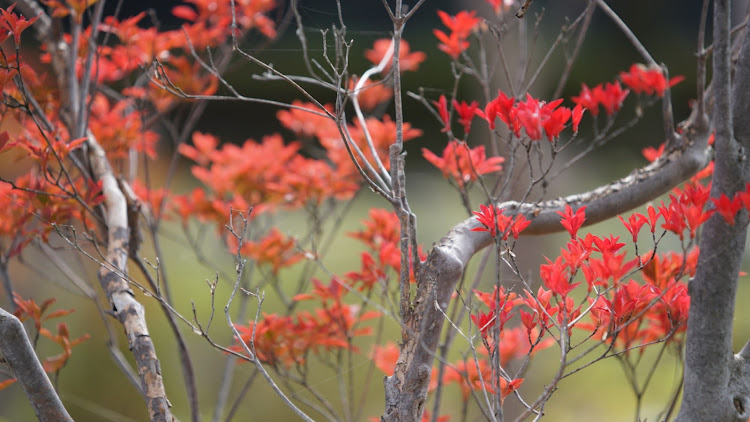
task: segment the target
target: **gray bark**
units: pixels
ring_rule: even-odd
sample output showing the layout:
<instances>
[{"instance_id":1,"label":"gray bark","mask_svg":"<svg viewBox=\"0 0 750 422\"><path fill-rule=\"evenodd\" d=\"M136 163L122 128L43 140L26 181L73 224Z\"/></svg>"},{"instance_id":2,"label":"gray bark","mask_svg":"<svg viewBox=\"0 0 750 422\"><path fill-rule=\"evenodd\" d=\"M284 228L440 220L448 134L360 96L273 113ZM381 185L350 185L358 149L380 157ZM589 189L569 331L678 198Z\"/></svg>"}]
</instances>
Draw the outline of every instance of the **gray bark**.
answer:
<instances>
[{"instance_id":1,"label":"gray bark","mask_svg":"<svg viewBox=\"0 0 750 422\"><path fill-rule=\"evenodd\" d=\"M44 422L60 422L73 421L61 401L37 357L23 327L22 323L12 314L0 308L0 356L10 368L21 386L38 419Z\"/></svg>"},{"instance_id":2,"label":"gray bark","mask_svg":"<svg viewBox=\"0 0 750 422\"><path fill-rule=\"evenodd\" d=\"M700 248L701 252L695 277L689 284L691 303L687 333L683 401L677 420L681 422L704 421L747 421L750 416L750 347L746 346L735 356L732 349L732 332L738 277L746 239L748 219L746 212L742 212L734 226L729 226L717 213L704 225ZM746 155L750 142L750 119L744 118L750 105L750 31L745 31L743 44L735 72L733 86L731 81L730 26L730 0L714 0L714 54L713 58L715 99L714 117L716 157L711 196L718 197L722 194L732 197L737 191L742 190L750 179L750 168Z\"/></svg>"}]
</instances>

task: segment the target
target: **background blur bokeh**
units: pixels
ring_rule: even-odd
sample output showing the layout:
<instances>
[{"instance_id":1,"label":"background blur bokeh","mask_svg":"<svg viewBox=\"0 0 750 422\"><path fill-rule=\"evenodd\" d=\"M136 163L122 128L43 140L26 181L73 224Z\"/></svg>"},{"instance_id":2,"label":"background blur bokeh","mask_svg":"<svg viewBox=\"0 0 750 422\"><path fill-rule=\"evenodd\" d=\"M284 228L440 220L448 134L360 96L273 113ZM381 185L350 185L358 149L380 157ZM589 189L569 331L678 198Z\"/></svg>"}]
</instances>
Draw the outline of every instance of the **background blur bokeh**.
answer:
<instances>
[{"instance_id":1,"label":"background blur bokeh","mask_svg":"<svg viewBox=\"0 0 750 422\"><path fill-rule=\"evenodd\" d=\"M24 264L12 264L11 276L20 294L39 301L56 296L58 308L76 308L76 312L66 318L73 338L88 332L93 338L75 349L71 361L55 381L70 412L77 421L137 421L147 419L144 402L116 368L107 351L105 329L95 308L69 287L61 274L31 249L23 255ZM634 0L609 2L658 61L666 64L672 75L684 75L686 80L672 90L677 122L687 116L689 99L694 95L695 62L694 57L700 2ZM447 141L436 122L419 103L407 98L405 102L406 120L425 134L407 144L409 201L419 220L419 242L427 248L459 220L466 218L457 194L421 156L421 147L440 153ZM634 398L617 361L609 358L564 381L546 407L547 421L632 421ZM235 264L212 227L205 230L201 246L211 265L202 265L185 243L179 226L166 224L163 231L164 261L172 283L175 308L189 318L193 302L199 318L204 322L210 311L210 296L206 283L219 269L232 274ZM563 195L585 190L627 174L631 168L646 163L639 151L645 146L657 146L663 139L659 109L652 107L638 125L578 164L550 186L551 195ZM428 0L406 28L405 37L412 49L427 52L428 57L418 72L404 74L404 89L414 91L422 87L430 99L451 91L450 58L438 51L432 29L441 27L435 11L439 9L453 13L468 7L490 12L483 0L470 1ZM563 96L577 95L581 81L591 85L610 80L633 63L642 61L625 38L601 12L597 12ZM210 104L197 129L218 135L224 142L239 142L278 131L291 140L275 119L276 108L245 103L218 102ZM389 20L379 0L341 0L349 36L354 40L351 57L352 73L361 73L367 66L362 54L376 39L389 37ZM167 391L177 418L188 420L185 392L174 341L161 310L154 301L141 297L146 306L151 333L161 360ZM343 233L357 230L371 207L388 208L388 204L366 189L354 202L324 263L336 275L357 268L361 246ZM196 371L204 420L211 418L225 358L202 339L185 330ZM545 8L541 35L532 61L538 64L567 17L575 17L586 2L570 0L534 0L528 20ZM235 420L294 420L292 415L261 379L242 402ZM247 65L234 66L227 79L240 91L258 97L287 101L297 98L296 92L278 82L259 83L250 77L260 69ZM644 401L644 416L650 417L663 408L676 384L679 369L670 355L659 368ZM301 73L300 49L293 22L282 39L257 54L281 71ZM516 254L533 280L545 255L556 255L565 235L521 239ZM314 51L320 52L318 31L329 27L336 17L334 0L302 0L300 9ZM521 391L533 398L557 368L558 358L554 347L536 355ZM18 385L0 392L0 419L11 422L35 419ZM168 15L176 1L124 1L124 16L152 7L163 27L176 27L181 23ZM212 330L215 340L226 345L232 341L222 315L231 284L222 282L217 293L217 313ZM378 372L367 386L357 384L358 394L368 390L366 417L380 415L383 405L382 380ZM302 212L278 214L276 224L287 233L305 233L307 216ZM337 373L321 366L314 388L338 398ZM750 334L747 311L738 305L736 332L738 348ZM363 383L371 345L363 342L352 368ZM617 219L585 229L601 234L624 235L625 231ZM458 412L461 397L457 388L451 386L444 397L444 413ZM239 392L251 371L250 365L240 364L237 368L231 398ZM176 189L186 192L195 185L185 161ZM96 286L95 267L71 250L69 257L88 271L85 275ZM535 97L546 98L555 87L542 81L531 89ZM558 76L561 56L557 53L543 74L547 78ZM269 290L262 311L271 313L280 303ZM477 95L474 87L462 84L459 98L470 99ZM745 280L740 285L740 302L750 294ZM58 352L41 341L39 355ZM153 165L155 181L164 174L163 164ZM129 357L126 340L118 330L120 348ZM332 99L330 93L312 90L325 103ZM387 332L391 340L397 340L397 327L392 323ZM292 283L297 282L294 269L282 273ZM633 115L632 103L626 103L624 114ZM305 395L305 390L292 388L288 393ZM143 249L143 255L151 260L154 251ZM644 364L654 357L648 353L644 357ZM7 304L8 298L0 297L0 304ZM196 223L191 230L201 230Z\"/></svg>"}]
</instances>

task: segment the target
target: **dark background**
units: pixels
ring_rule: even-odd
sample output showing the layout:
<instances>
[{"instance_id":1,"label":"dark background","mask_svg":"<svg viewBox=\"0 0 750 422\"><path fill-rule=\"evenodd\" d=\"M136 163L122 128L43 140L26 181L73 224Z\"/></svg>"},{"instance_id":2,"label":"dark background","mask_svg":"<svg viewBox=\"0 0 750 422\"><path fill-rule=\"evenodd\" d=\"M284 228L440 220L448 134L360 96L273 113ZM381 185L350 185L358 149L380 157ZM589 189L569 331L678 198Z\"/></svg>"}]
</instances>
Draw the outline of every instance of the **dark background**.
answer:
<instances>
[{"instance_id":1,"label":"dark background","mask_svg":"<svg viewBox=\"0 0 750 422\"><path fill-rule=\"evenodd\" d=\"M673 89L676 120L680 121L689 112L688 101L694 96L696 39L701 2L671 0L655 2L646 0L611 1L611 6L631 28L658 62L666 64L672 75L683 75L687 80ZM414 91L423 87L428 95L436 98L448 90L452 82L449 57L437 49L437 41L432 33L433 28L444 29L435 11L442 10L452 14L464 9L490 10L483 0L468 1L428 0L409 22L404 34L412 49L427 52L428 58L417 72L406 72L403 77L403 89ZM619 71L626 70L633 63L644 61L609 18L597 9L587 37L563 95L567 98L578 93L582 81L590 85L613 80ZM230 142L241 142L249 137L256 138L280 129L274 125L276 109L258 104L217 102L210 104L198 128L221 136ZM362 53L377 39L389 37L391 24L380 0L342 0L342 8L349 38L355 40L350 54L352 74L360 74L369 66ZM540 36L531 65L539 63L567 18L573 19L584 7L586 2L569 0L534 0L526 19L531 27L537 15L543 12ZM276 69L302 75L300 43L295 35L296 23L292 20L278 41L268 46L255 36L244 47L253 50L260 59L273 64ZM288 101L301 97L299 93L282 82L260 82L252 80L251 75L262 71L256 66L241 63L234 66L227 79L244 95ZM320 31L338 23L336 4L331 0L301 0L299 9L304 22L312 56L323 54ZM170 9L179 2L124 1L120 16L129 16L150 8L163 29L177 29L182 22L171 15ZM425 131L425 139L441 139L438 125L415 100L405 98L406 120ZM660 124L658 113L654 113L635 129L633 138L651 144L645 135ZM562 55L558 49L542 75L554 78L559 71ZM532 87L531 94L548 101L554 87L542 84ZM463 83L460 96L467 99L480 98L473 85ZM310 90L317 98L333 100L332 94L310 86ZM414 142L407 144L407 151L423 146ZM275 17L279 23L285 19L281 9ZM436 149L442 150L447 140L437 141ZM111 1L107 7L112 14L115 5ZM707 40L711 42L709 25ZM263 49L254 51L261 44Z\"/></svg>"}]
</instances>

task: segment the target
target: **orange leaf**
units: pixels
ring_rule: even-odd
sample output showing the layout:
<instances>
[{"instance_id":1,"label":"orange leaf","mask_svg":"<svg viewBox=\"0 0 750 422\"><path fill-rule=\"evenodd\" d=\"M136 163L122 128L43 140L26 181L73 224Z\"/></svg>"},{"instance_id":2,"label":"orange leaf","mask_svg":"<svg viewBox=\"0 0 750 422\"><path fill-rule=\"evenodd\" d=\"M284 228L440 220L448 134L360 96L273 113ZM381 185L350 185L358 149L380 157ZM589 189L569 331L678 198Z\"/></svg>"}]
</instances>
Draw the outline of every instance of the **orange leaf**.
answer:
<instances>
[{"instance_id":1,"label":"orange leaf","mask_svg":"<svg viewBox=\"0 0 750 422\"><path fill-rule=\"evenodd\" d=\"M16 378L13 378L0 382L0 391L6 388L16 382L17 380Z\"/></svg>"}]
</instances>

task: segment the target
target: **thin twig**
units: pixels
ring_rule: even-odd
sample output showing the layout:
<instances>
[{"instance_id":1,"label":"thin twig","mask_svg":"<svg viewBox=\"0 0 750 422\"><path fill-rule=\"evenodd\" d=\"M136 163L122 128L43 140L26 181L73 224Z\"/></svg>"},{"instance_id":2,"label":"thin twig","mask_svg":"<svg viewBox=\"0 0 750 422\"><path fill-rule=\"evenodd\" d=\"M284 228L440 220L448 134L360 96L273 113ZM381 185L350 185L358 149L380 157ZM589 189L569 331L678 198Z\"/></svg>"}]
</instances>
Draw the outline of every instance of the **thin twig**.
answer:
<instances>
[{"instance_id":1,"label":"thin twig","mask_svg":"<svg viewBox=\"0 0 750 422\"><path fill-rule=\"evenodd\" d=\"M595 0L598 6L604 11L606 15L610 17L620 30L636 49L641 56L646 60L647 64L651 66L658 66L657 62L652 57L648 51L638 39L629 27L607 4L604 0Z\"/></svg>"}]
</instances>

